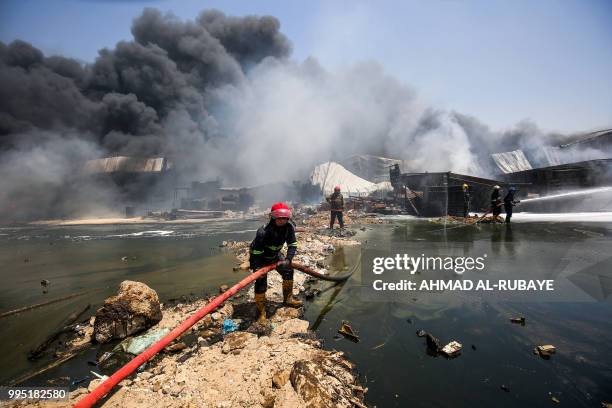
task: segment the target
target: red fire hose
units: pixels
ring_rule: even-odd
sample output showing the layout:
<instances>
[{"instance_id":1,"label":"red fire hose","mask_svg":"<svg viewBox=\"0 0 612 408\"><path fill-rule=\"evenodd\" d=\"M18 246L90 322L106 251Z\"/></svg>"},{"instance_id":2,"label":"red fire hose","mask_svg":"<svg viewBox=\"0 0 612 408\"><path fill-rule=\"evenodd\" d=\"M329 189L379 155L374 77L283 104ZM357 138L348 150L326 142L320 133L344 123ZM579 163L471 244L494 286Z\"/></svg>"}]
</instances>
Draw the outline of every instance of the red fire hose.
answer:
<instances>
[{"instance_id":1,"label":"red fire hose","mask_svg":"<svg viewBox=\"0 0 612 408\"><path fill-rule=\"evenodd\" d=\"M258 270L246 277L196 312L186 320L161 339L149 347L118 370L90 393L77 402L73 408L87 408L91 407L99 400L103 397L116 385L136 370L143 364L163 349L171 342L199 321L218 307L224 302L250 283L271 271L275 269L278 264L274 263ZM293 262L291 266L305 273L323 280L338 282L347 280L352 274L352 272L342 276L331 276L323 275L299 263Z\"/></svg>"},{"instance_id":2,"label":"red fire hose","mask_svg":"<svg viewBox=\"0 0 612 408\"><path fill-rule=\"evenodd\" d=\"M276 268L277 264L274 264L264 267L246 277L219 296L203 307L161 339L149 347L118 370L90 393L77 402L73 408L80 408L91 407L106 394L116 385L136 370L143 364L167 346L172 341L190 328L196 323L218 307L224 302L250 283Z\"/></svg>"}]
</instances>

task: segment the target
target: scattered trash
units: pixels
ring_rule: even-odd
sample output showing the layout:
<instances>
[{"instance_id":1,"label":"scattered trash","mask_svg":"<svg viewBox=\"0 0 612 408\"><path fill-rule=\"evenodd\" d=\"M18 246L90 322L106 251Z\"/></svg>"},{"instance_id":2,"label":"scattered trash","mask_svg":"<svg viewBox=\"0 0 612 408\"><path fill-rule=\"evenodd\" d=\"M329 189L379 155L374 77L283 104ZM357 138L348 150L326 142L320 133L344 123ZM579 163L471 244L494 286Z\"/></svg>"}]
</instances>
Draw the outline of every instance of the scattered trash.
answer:
<instances>
[{"instance_id":1,"label":"scattered trash","mask_svg":"<svg viewBox=\"0 0 612 408\"><path fill-rule=\"evenodd\" d=\"M429 333L425 333L427 334L425 335L428 349L437 353L441 350L440 340Z\"/></svg>"},{"instance_id":2,"label":"scattered trash","mask_svg":"<svg viewBox=\"0 0 612 408\"><path fill-rule=\"evenodd\" d=\"M500 387L503 391L508 392L510 392L510 388L507 386L503 384Z\"/></svg>"},{"instance_id":3,"label":"scattered trash","mask_svg":"<svg viewBox=\"0 0 612 408\"><path fill-rule=\"evenodd\" d=\"M304 295L307 300L310 300L319 295L321 291L318 289L312 289L308 288L310 289L305 290Z\"/></svg>"},{"instance_id":4,"label":"scattered trash","mask_svg":"<svg viewBox=\"0 0 612 408\"><path fill-rule=\"evenodd\" d=\"M462 344L454 340L442 347L439 339L431 334L423 330L418 330L416 333L418 337L425 337L427 345L427 351L429 355L436 356L441 353L450 358L458 356L461 352L462 348ZM472 349L476 351L476 346L472 344Z\"/></svg>"},{"instance_id":5,"label":"scattered trash","mask_svg":"<svg viewBox=\"0 0 612 408\"><path fill-rule=\"evenodd\" d=\"M111 352L106 352L102 354L102 355L98 360L98 365L102 363L112 356L114 354Z\"/></svg>"},{"instance_id":6,"label":"scattered trash","mask_svg":"<svg viewBox=\"0 0 612 408\"><path fill-rule=\"evenodd\" d=\"M71 382L71 386L73 386L73 387L82 383L90 379L92 377L88 376L86 376L80 379L76 379Z\"/></svg>"},{"instance_id":7,"label":"scattered trash","mask_svg":"<svg viewBox=\"0 0 612 408\"><path fill-rule=\"evenodd\" d=\"M93 371L90 371L91 374L97 378L102 380L104 381L109 378L108 376L99 374Z\"/></svg>"},{"instance_id":8,"label":"scattered trash","mask_svg":"<svg viewBox=\"0 0 612 408\"><path fill-rule=\"evenodd\" d=\"M343 335L347 338L355 342L359 342L359 336L354 332L352 328L348 323L347 321L343 321L340 328L337 332Z\"/></svg>"},{"instance_id":9,"label":"scattered trash","mask_svg":"<svg viewBox=\"0 0 612 408\"><path fill-rule=\"evenodd\" d=\"M128 257L127 256L123 256L121 259L121 261L126 262L128 261Z\"/></svg>"},{"instance_id":10,"label":"scattered trash","mask_svg":"<svg viewBox=\"0 0 612 408\"><path fill-rule=\"evenodd\" d=\"M534 350L534 354L539 354L541 357L546 358L550 358L550 356L556 352L556 348L552 345L540 345L542 346L537 346Z\"/></svg>"},{"instance_id":11,"label":"scattered trash","mask_svg":"<svg viewBox=\"0 0 612 408\"><path fill-rule=\"evenodd\" d=\"M168 352L177 352L182 350L186 348L187 347L185 343L183 342L179 342L165 347L165 351Z\"/></svg>"},{"instance_id":12,"label":"scattered trash","mask_svg":"<svg viewBox=\"0 0 612 408\"><path fill-rule=\"evenodd\" d=\"M41 280L40 284L42 285L40 286L47 287L50 283L50 281L46 279L42 280Z\"/></svg>"},{"instance_id":13,"label":"scattered trash","mask_svg":"<svg viewBox=\"0 0 612 408\"><path fill-rule=\"evenodd\" d=\"M223 335L236 331L238 328L238 324L237 326L236 322L231 319L225 319L223 322Z\"/></svg>"},{"instance_id":14,"label":"scattered trash","mask_svg":"<svg viewBox=\"0 0 612 408\"><path fill-rule=\"evenodd\" d=\"M382 343L373 347L372 349L371 347L371 350L375 350L380 348L384 346L386 343L386 341Z\"/></svg>"},{"instance_id":15,"label":"scattered trash","mask_svg":"<svg viewBox=\"0 0 612 408\"><path fill-rule=\"evenodd\" d=\"M554 396L553 396L551 392L548 393L550 398L552 402L557 403L557 404L560 403L560 400Z\"/></svg>"},{"instance_id":16,"label":"scattered trash","mask_svg":"<svg viewBox=\"0 0 612 408\"><path fill-rule=\"evenodd\" d=\"M451 341L451 342L444 346L440 351L449 357L455 357L459 355L461 353L462 345L456 341Z\"/></svg>"},{"instance_id":17,"label":"scattered trash","mask_svg":"<svg viewBox=\"0 0 612 408\"><path fill-rule=\"evenodd\" d=\"M612 408L612 403L608 402L601 402L601 407L604 408Z\"/></svg>"},{"instance_id":18,"label":"scattered trash","mask_svg":"<svg viewBox=\"0 0 612 408\"><path fill-rule=\"evenodd\" d=\"M227 291L229 288L229 286L225 284L224 284L219 287L219 293L223 293Z\"/></svg>"},{"instance_id":19,"label":"scattered trash","mask_svg":"<svg viewBox=\"0 0 612 408\"><path fill-rule=\"evenodd\" d=\"M473 343L471 346L472 350L475 350L473 351L477 350L477 348Z\"/></svg>"},{"instance_id":20,"label":"scattered trash","mask_svg":"<svg viewBox=\"0 0 612 408\"><path fill-rule=\"evenodd\" d=\"M167 328L155 328L148 331L144 334L140 336L129 338L124 340L112 350L115 351L123 351L132 354L137 355L141 353L150 346L154 343L162 338L171 331Z\"/></svg>"},{"instance_id":21,"label":"scattered trash","mask_svg":"<svg viewBox=\"0 0 612 408\"><path fill-rule=\"evenodd\" d=\"M80 318L89 310L90 306L88 303L80 312L73 313L64 320L59 328L51 334L39 345L28 353L28 360L34 360L42 356L45 351L64 334L67 333L73 332L76 326L79 325L74 323Z\"/></svg>"},{"instance_id":22,"label":"scattered trash","mask_svg":"<svg viewBox=\"0 0 612 408\"><path fill-rule=\"evenodd\" d=\"M510 320L512 323L519 324L524 326L526 323L526 321L525 317L521 316L520 317L516 317L510 318Z\"/></svg>"}]
</instances>

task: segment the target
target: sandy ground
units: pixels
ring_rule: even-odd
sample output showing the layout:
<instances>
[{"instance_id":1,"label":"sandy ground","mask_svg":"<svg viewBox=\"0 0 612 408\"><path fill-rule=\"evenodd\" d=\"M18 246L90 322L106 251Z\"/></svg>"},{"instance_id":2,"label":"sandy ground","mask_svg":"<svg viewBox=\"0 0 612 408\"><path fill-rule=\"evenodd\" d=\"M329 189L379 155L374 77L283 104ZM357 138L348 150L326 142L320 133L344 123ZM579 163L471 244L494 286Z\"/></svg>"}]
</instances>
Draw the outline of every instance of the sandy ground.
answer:
<instances>
[{"instance_id":1,"label":"sandy ground","mask_svg":"<svg viewBox=\"0 0 612 408\"><path fill-rule=\"evenodd\" d=\"M64 226L87 225L109 225L142 224L199 224L222 221L224 220L243 219L254 218L251 216L246 217L231 217L196 219L188 219L166 220L155 218L140 217L134 218L89 218L65 220L47 220L30 222L30 225L53 226Z\"/></svg>"}]
</instances>

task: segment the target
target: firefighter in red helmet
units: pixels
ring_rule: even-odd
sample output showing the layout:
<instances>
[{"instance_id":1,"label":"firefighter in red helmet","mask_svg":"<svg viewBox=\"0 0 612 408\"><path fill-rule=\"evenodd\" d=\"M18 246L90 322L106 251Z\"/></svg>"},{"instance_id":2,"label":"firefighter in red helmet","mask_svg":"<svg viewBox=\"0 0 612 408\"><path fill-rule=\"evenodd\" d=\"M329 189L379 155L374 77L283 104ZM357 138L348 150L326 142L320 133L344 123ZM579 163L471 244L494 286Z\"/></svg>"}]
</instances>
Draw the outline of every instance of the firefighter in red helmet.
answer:
<instances>
[{"instance_id":1,"label":"firefighter in red helmet","mask_svg":"<svg viewBox=\"0 0 612 408\"><path fill-rule=\"evenodd\" d=\"M254 272L264 266L277 262L281 262L276 269L282 277L283 304L293 307L300 307L303 303L293 297L293 270L291 262L297 251L297 241L295 233L295 226L290 219L292 214L287 204L280 202L273 205L271 209L269 222L264 226L258 229L255 238L250 245L250 255L249 259L250 267ZM258 314L258 322L266 322L266 313L265 308L266 304L267 274L255 281L255 302ZM279 252L286 243L287 251L285 257Z\"/></svg>"},{"instance_id":2,"label":"firefighter in red helmet","mask_svg":"<svg viewBox=\"0 0 612 408\"><path fill-rule=\"evenodd\" d=\"M334 189L334 193L325 199L330 203L330 208L331 212L330 217L330 229L332 229L337 217L341 230L344 226L343 216L344 202L343 197L341 193L341 189L338 184Z\"/></svg>"}]
</instances>

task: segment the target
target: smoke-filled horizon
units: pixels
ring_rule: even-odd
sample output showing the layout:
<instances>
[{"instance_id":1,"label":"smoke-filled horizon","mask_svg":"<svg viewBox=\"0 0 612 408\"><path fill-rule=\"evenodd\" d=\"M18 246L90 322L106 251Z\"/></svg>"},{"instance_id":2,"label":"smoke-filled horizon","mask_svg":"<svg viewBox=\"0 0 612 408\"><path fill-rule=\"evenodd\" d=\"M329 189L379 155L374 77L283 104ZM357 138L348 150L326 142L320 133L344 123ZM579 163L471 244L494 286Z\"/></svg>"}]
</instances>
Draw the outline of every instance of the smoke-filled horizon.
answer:
<instances>
[{"instance_id":1,"label":"smoke-filled horizon","mask_svg":"<svg viewBox=\"0 0 612 408\"><path fill-rule=\"evenodd\" d=\"M117 155L167 158L172 162L177 185L220 178L230 185L250 185L304 179L316 163L367 153L408 160L412 171L444 171L491 176L488 154L529 146L544 145L551 136L544 135L533 122L522 122L509 131L493 131L476 118L460 113L436 109L418 98L416 90L385 73L384 67L372 60L337 71L329 71L313 58L300 62L291 59L291 45L274 16L229 17L218 11L203 11L194 21L184 21L149 7L132 22L133 41L120 41L113 49L102 49L93 64L83 64L63 56L47 56L31 45L19 40L0 46L0 209L30 218L108 213L121 200L121 193L109 182L81 177L82 167L86 160Z\"/></svg>"}]
</instances>

